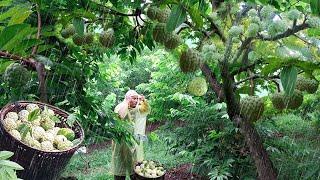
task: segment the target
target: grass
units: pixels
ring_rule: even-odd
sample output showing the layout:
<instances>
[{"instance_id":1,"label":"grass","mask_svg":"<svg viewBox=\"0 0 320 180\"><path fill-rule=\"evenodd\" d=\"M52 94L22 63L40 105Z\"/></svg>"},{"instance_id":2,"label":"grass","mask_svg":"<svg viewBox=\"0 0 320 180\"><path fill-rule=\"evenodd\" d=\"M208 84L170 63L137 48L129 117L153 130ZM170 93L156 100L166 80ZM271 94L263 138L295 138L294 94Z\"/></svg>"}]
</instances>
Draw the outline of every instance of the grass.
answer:
<instances>
[{"instance_id":1,"label":"grass","mask_svg":"<svg viewBox=\"0 0 320 180\"><path fill-rule=\"evenodd\" d=\"M320 169L319 165L320 155L320 138L317 130L312 126L312 122L305 120L298 116L291 114L285 114L274 117L271 121L264 121L257 125L258 129L264 134L265 140L265 146L269 152L273 161L279 172L279 179L289 179L293 180L297 179L320 179ZM274 132L282 135L278 137L271 137Z\"/></svg>"},{"instance_id":2,"label":"grass","mask_svg":"<svg viewBox=\"0 0 320 180\"><path fill-rule=\"evenodd\" d=\"M64 177L71 176L77 177L80 180L102 180L113 179L113 177L110 173L111 151L111 147L106 147L108 148L97 150L89 154L74 155L71 160L62 176ZM192 162L192 159L185 156L171 155L173 154L168 153L168 147L165 141L165 137L170 135L172 132L161 130L151 134L157 139L144 145L145 149L145 159L155 160L160 162L167 168L171 168L184 163ZM89 161L90 168L86 165Z\"/></svg>"},{"instance_id":3,"label":"grass","mask_svg":"<svg viewBox=\"0 0 320 180\"><path fill-rule=\"evenodd\" d=\"M320 138L319 133L312 125L312 121L308 121L300 117L290 113L286 114L278 115L271 119L258 122L256 126L259 132L264 139L266 149L269 153L274 164L278 170L279 174L279 179L288 179L292 180L309 179L320 179L320 168L319 164L320 158ZM62 176L74 176L81 180L83 179L102 180L113 179L113 177L110 173L111 149L108 147L101 150L97 150L90 154L75 155L71 160ZM180 155L172 155L169 151L166 142L166 137L169 137L175 132L167 130L159 130L152 134L154 140L145 144L145 155L146 159L158 160L167 168L171 168L185 163L189 163L194 161L193 157L183 156L181 151ZM86 161L90 162L90 168L86 168Z\"/></svg>"}]
</instances>

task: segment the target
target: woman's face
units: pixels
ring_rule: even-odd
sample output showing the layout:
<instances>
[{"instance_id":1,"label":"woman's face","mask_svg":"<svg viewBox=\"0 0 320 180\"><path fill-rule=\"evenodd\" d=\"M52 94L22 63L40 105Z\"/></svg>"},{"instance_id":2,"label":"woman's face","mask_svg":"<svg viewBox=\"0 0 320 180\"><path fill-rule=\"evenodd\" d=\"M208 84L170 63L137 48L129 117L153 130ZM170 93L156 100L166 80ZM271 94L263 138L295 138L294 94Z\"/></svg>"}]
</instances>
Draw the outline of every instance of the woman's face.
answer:
<instances>
[{"instance_id":1,"label":"woman's face","mask_svg":"<svg viewBox=\"0 0 320 180\"><path fill-rule=\"evenodd\" d=\"M129 107L131 108L135 108L137 104L138 100L138 95L135 95L131 96L131 97L129 101Z\"/></svg>"}]
</instances>

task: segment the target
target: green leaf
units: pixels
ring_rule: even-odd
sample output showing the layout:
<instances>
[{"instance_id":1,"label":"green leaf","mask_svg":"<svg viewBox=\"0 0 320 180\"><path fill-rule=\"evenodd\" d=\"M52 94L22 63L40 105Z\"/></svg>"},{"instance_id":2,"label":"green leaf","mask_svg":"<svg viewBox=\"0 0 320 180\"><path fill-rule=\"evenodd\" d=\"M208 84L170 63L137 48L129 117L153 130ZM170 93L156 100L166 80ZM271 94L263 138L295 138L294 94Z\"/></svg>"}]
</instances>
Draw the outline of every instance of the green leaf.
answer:
<instances>
[{"instance_id":1,"label":"green leaf","mask_svg":"<svg viewBox=\"0 0 320 180\"><path fill-rule=\"evenodd\" d=\"M17 11L17 13L12 16L8 24L8 25L19 24L24 22L29 16L32 12L33 11L31 11L29 6L18 6Z\"/></svg>"},{"instance_id":2,"label":"green leaf","mask_svg":"<svg viewBox=\"0 0 320 180\"><path fill-rule=\"evenodd\" d=\"M13 0L3 0L1 1L0 2L0 7L9 6L11 5L12 1Z\"/></svg>"},{"instance_id":3,"label":"green leaf","mask_svg":"<svg viewBox=\"0 0 320 180\"><path fill-rule=\"evenodd\" d=\"M40 109L36 109L32 111L28 116L28 121L32 122L33 121L37 119L40 115Z\"/></svg>"},{"instance_id":4,"label":"green leaf","mask_svg":"<svg viewBox=\"0 0 320 180\"><path fill-rule=\"evenodd\" d=\"M14 155L14 153L9 151L0 151L0 160L4 160L9 158Z\"/></svg>"},{"instance_id":5,"label":"green leaf","mask_svg":"<svg viewBox=\"0 0 320 180\"><path fill-rule=\"evenodd\" d=\"M281 72L280 77L282 85L284 89L285 93L286 94L290 96L293 94L295 87L298 71L296 67L294 66L290 66L288 67L284 67Z\"/></svg>"},{"instance_id":6,"label":"green leaf","mask_svg":"<svg viewBox=\"0 0 320 180\"><path fill-rule=\"evenodd\" d=\"M31 128L26 124L21 124L17 129L21 134L22 135L22 139L24 139L29 131L30 132L31 132Z\"/></svg>"},{"instance_id":7,"label":"green leaf","mask_svg":"<svg viewBox=\"0 0 320 180\"><path fill-rule=\"evenodd\" d=\"M185 21L186 17L186 12L183 6L180 4L181 5L176 5L172 7L171 13L168 20L166 27L167 31L171 32Z\"/></svg>"},{"instance_id":8,"label":"green leaf","mask_svg":"<svg viewBox=\"0 0 320 180\"><path fill-rule=\"evenodd\" d=\"M56 123L61 123L61 120L57 117L53 115L53 116L50 117L50 119Z\"/></svg>"},{"instance_id":9,"label":"green leaf","mask_svg":"<svg viewBox=\"0 0 320 180\"><path fill-rule=\"evenodd\" d=\"M71 127L73 127L74 123L76 120L76 116L72 114L70 114L67 119L66 123Z\"/></svg>"},{"instance_id":10,"label":"green leaf","mask_svg":"<svg viewBox=\"0 0 320 180\"><path fill-rule=\"evenodd\" d=\"M15 170L23 170L24 168L18 164L14 162L7 160L0 160L0 167L7 167L11 168Z\"/></svg>"},{"instance_id":11,"label":"green leaf","mask_svg":"<svg viewBox=\"0 0 320 180\"><path fill-rule=\"evenodd\" d=\"M4 168L7 175L8 180L16 180L17 178L16 171L14 169L10 168Z\"/></svg>"},{"instance_id":12,"label":"green leaf","mask_svg":"<svg viewBox=\"0 0 320 180\"><path fill-rule=\"evenodd\" d=\"M317 15L319 15L320 13L320 0L310 0L310 5L312 13L312 14Z\"/></svg>"},{"instance_id":13,"label":"green leaf","mask_svg":"<svg viewBox=\"0 0 320 180\"><path fill-rule=\"evenodd\" d=\"M6 60L1 59L0 64L0 74L3 74L8 66L14 62Z\"/></svg>"},{"instance_id":14,"label":"green leaf","mask_svg":"<svg viewBox=\"0 0 320 180\"><path fill-rule=\"evenodd\" d=\"M77 18L77 17L73 19L73 26L75 27L76 33L80 34L78 35L83 35L84 33L84 22L82 18Z\"/></svg>"},{"instance_id":15,"label":"green leaf","mask_svg":"<svg viewBox=\"0 0 320 180\"><path fill-rule=\"evenodd\" d=\"M20 42L18 46L16 46L12 52L18 54L22 55L26 55L27 53L26 51L31 48L37 45L42 44L42 41L38 39L25 39Z\"/></svg>"},{"instance_id":16,"label":"green leaf","mask_svg":"<svg viewBox=\"0 0 320 180\"><path fill-rule=\"evenodd\" d=\"M202 28L203 24L203 20L201 16L200 12L197 8L196 6L192 6L194 7L190 7L188 10L189 13L192 20L195 24L197 28Z\"/></svg>"},{"instance_id":17,"label":"green leaf","mask_svg":"<svg viewBox=\"0 0 320 180\"><path fill-rule=\"evenodd\" d=\"M34 28L31 28L30 25L26 24L17 24L15 25L9 26L7 27L1 32L0 37L0 49L10 51L18 46L19 46L20 42L24 39L29 35L33 33Z\"/></svg>"}]
</instances>

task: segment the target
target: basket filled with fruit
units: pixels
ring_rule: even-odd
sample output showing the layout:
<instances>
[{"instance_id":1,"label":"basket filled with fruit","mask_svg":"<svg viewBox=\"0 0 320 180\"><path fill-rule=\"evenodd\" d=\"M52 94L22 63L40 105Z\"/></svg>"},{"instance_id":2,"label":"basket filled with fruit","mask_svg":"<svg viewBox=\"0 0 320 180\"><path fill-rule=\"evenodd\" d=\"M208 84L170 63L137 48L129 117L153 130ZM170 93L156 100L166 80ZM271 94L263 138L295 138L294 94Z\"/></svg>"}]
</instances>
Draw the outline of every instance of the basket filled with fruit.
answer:
<instances>
[{"instance_id":1,"label":"basket filled with fruit","mask_svg":"<svg viewBox=\"0 0 320 180\"><path fill-rule=\"evenodd\" d=\"M24 167L24 171L19 172L18 176L23 179L57 179L65 167L76 150L78 149L84 138L84 133L80 124L76 121L74 116L70 115L66 112L56 107L44 103L38 102L19 101L8 105L7 105L1 109L0 116L0 149L14 152L14 156L10 159Z\"/></svg>"},{"instance_id":2,"label":"basket filled with fruit","mask_svg":"<svg viewBox=\"0 0 320 180\"><path fill-rule=\"evenodd\" d=\"M137 163L134 170L136 177L139 180L151 180L149 179L158 180L163 180L166 172L162 164L158 163L160 162L153 161L149 160L151 161L145 161Z\"/></svg>"}]
</instances>

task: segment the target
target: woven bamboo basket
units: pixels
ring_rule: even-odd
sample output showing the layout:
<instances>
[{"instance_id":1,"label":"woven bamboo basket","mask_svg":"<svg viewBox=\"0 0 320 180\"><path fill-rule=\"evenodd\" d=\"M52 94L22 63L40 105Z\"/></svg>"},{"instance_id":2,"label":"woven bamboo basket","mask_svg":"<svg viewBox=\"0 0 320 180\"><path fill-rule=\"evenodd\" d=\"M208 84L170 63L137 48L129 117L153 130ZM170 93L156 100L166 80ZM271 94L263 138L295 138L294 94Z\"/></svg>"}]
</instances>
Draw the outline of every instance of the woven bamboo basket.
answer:
<instances>
[{"instance_id":1,"label":"woven bamboo basket","mask_svg":"<svg viewBox=\"0 0 320 180\"><path fill-rule=\"evenodd\" d=\"M162 176L155 178L149 178L141 176L137 173L135 171L135 178L138 180L164 180L165 179L166 171ZM135 166L143 164L139 162L138 164L137 162Z\"/></svg>"},{"instance_id":2,"label":"woven bamboo basket","mask_svg":"<svg viewBox=\"0 0 320 180\"><path fill-rule=\"evenodd\" d=\"M61 121L61 123L55 125L61 127L66 127L70 128L75 132L76 138L80 138L80 143L70 149L65 151L53 152L46 152L36 149L30 147L21 142L10 135L3 127L2 123L0 123L0 150L5 150L14 152L14 156L10 159L16 162L21 165L25 170L17 172L19 178L26 180L53 180L58 179L63 170L66 166L76 150L78 149L84 138L84 132L81 126L77 121L72 128L66 124L66 120L69 114L65 111L51 105L39 102L19 101L14 103L8 104L1 109L0 116L0 122L3 120L8 112L18 112L26 107L30 103L38 105L42 110L46 106L54 111Z\"/></svg>"}]
</instances>

